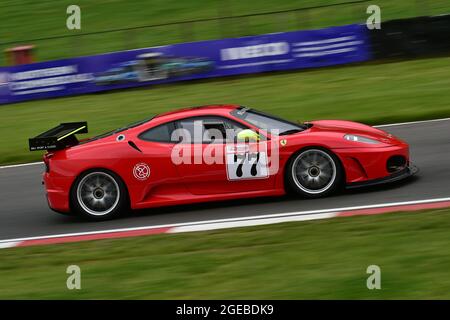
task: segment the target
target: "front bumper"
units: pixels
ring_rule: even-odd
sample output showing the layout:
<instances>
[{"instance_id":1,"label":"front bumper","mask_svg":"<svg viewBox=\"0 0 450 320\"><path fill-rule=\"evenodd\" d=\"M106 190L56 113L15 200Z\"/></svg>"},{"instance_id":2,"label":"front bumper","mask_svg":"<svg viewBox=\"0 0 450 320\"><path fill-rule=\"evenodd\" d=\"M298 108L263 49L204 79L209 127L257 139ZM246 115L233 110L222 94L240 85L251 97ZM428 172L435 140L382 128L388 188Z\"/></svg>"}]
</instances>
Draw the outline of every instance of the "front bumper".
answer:
<instances>
[{"instance_id":1,"label":"front bumper","mask_svg":"<svg viewBox=\"0 0 450 320\"><path fill-rule=\"evenodd\" d=\"M404 159L404 163L403 167L409 166L410 161L409 150L409 146L404 143L398 143L400 144L384 147L375 147L353 148L334 149L332 150L340 159L345 171L346 184L361 183L390 177L395 174L399 174L399 171L393 171L388 168L388 164L394 157L400 157Z\"/></svg>"},{"instance_id":2,"label":"front bumper","mask_svg":"<svg viewBox=\"0 0 450 320\"><path fill-rule=\"evenodd\" d=\"M362 187L374 186L382 184L390 183L398 181L403 180L412 176L419 172L419 168L414 165L410 164L402 170L398 172L394 173L389 176L381 178L370 180L359 182L350 183L346 185L346 189L350 189Z\"/></svg>"}]
</instances>

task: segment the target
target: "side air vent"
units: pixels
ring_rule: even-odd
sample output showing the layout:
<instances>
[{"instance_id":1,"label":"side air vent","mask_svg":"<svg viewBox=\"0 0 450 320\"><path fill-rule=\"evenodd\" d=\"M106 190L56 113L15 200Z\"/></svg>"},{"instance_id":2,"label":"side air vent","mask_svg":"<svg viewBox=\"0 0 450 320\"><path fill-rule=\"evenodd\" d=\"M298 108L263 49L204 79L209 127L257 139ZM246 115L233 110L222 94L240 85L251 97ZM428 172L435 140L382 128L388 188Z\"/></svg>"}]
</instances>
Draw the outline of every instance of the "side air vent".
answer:
<instances>
[{"instance_id":1,"label":"side air vent","mask_svg":"<svg viewBox=\"0 0 450 320\"><path fill-rule=\"evenodd\" d=\"M128 144L133 148L142 153L141 149L139 149L139 147L132 141L128 141Z\"/></svg>"}]
</instances>

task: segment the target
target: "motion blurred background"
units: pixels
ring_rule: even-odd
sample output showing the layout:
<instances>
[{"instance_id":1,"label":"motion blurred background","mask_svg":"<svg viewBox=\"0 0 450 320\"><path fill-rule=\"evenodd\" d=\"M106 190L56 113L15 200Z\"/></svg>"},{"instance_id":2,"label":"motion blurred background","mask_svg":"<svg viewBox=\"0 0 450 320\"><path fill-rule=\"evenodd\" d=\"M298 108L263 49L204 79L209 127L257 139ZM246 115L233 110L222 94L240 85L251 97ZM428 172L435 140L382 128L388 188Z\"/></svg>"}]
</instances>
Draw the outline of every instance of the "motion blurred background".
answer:
<instances>
[{"instance_id":1,"label":"motion blurred background","mask_svg":"<svg viewBox=\"0 0 450 320\"><path fill-rule=\"evenodd\" d=\"M441 14L449 12L450 4L445 0L381 0L377 1L321 0L265 0L256 2L232 0L199 0L195 1L155 0L138 0L58 1L4 0L0 5L1 31L0 48L4 49L21 44L34 44L37 48L36 60L41 61L146 47L184 42L246 36L268 33L321 28L356 23L365 23L368 16L365 9L372 4L378 5L382 10L382 21L403 18ZM82 29L73 31L66 28L66 8L72 4L78 5L82 12ZM5 56L2 54L0 65L5 65Z\"/></svg>"},{"instance_id":2,"label":"motion blurred background","mask_svg":"<svg viewBox=\"0 0 450 320\"><path fill-rule=\"evenodd\" d=\"M449 114L449 99L448 18L433 18L432 22L420 20L388 24L389 20L446 14L450 11L450 2L446 0L433 0L327 1L323 0L285 1L266 0L255 3L235 0L217 1L212 0L190 1L78 1L77 5L81 8L81 30L68 30L66 26L68 1L25 1L5 0L0 3L0 65L7 66L14 62L5 50L26 45L34 46L30 59L37 62L192 41L240 37L267 33L315 29L359 23L364 24L369 16L366 12L368 6L374 4L380 6L383 29L379 32L381 40L372 40L371 57L368 62L334 67L237 76L148 86L143 88L29 102L2 106L0 133L5 139L0 146L0 163L6 164L38 160L40 155L27 152L26 140L56 123L64 121L88 120L92 134L97 134L149 116L164 111L187 106L220 103L233 103L250 106L301 121L322 118L337 118L361 121L371 124L441 117ZM442 48L426 50L428 43L441 44ZM17 132L17 123L20 118L21 131ZM432 56L437 59L423 59Z\"/></svg>"}]
</instances>

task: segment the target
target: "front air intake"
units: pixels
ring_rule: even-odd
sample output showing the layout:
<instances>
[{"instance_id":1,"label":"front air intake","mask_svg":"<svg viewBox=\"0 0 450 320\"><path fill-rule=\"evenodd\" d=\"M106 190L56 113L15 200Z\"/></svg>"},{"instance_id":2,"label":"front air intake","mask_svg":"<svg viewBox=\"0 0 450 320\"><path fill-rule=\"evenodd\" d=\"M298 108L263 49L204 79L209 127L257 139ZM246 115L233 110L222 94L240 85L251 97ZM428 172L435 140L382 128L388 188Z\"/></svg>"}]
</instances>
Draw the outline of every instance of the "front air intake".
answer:
<instances>
[{"instance_id":1,"label":"front air intake","mask_svg":"<svg viewBox=\"0 0 450 320\"><path fill-rule=\"evenodd\" d=\"M389 158L387 162L387 171L390 173L394 173L400 171L406 167L407 162L405 157L403 156L397 155Z\"/></svg>"}]
</instances>

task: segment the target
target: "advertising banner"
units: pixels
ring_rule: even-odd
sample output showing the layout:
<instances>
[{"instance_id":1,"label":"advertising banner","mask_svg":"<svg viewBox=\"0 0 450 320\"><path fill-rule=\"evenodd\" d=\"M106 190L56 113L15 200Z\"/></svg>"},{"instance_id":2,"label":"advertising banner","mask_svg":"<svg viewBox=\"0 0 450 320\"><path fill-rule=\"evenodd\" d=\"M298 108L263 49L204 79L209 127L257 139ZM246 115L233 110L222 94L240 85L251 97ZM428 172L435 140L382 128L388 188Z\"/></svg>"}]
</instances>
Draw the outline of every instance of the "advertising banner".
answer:
<instances>
[{"instance_id":1,"label":"advertising banner","mask_svg":"<svg viewBox=\"0 0 450 320\"><path fill-rule=\"evenodd\" d=\"M284 70L320 67L366 61L370 59L370 52L367 28L363 25L350 25L317 30L285 32L238 38L195 42L125 51L24 65L0 68L0 104L17 102L29 100L74 95L102 91L197 79Z\"/></svg>"}]
</instances>

